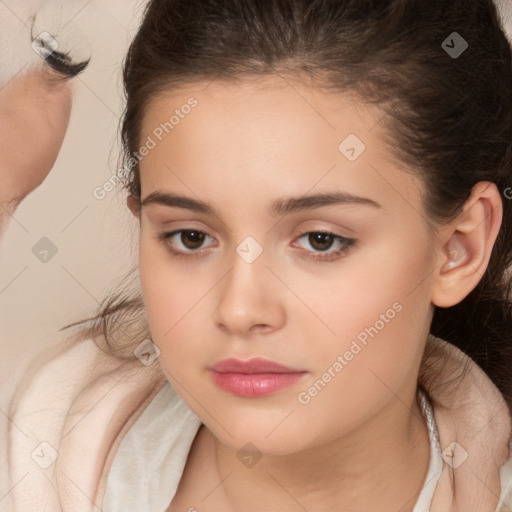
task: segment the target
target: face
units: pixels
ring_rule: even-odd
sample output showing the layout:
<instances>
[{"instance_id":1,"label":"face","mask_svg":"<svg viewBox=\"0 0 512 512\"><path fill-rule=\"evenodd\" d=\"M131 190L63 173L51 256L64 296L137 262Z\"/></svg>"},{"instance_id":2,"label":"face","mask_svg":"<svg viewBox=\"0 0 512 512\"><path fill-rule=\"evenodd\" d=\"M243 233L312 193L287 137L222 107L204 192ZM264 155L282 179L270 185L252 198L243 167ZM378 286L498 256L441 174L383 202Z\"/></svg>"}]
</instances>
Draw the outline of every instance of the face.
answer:
<instances>
[{"instance_id":1,"label":"face","mask_svg":"<svg viewBox=\"0 0 512 512\"><path fill-rule=\"evenodd\" d=\"M423 213L421 181L403 169L381 140L383 112L346 95L314 88L304 82L291 84L268 78L255 82L197 84L154 98L145 116L139 141L148 148L141 153L140 276L148 321L163 371L183 400L221 442L237 450L251 441L263 454L289 454L338 439L346 439L373 424L374 431L391 417L405 419L412 411L404 405L414 396L420 362L431 319L431 277L436 251ZM243 363L256 358L277 363L288 369L256 365L247 368ZM232 357L240 362L239 366L217 364Z\"/></svg>"}]
</instances>

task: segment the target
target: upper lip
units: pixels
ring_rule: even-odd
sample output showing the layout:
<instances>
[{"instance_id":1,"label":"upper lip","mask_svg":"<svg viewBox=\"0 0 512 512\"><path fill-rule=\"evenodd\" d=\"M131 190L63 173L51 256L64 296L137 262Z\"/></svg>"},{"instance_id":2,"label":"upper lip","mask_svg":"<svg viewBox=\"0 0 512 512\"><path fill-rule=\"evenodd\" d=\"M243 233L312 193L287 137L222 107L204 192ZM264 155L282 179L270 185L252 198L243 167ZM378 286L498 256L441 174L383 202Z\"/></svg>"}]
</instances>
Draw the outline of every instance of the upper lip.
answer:
<instances>
[{"instance_id":1,"label":"upper lip","mask_svg":"<svg viewBox=\"0 0 512 512\"><path fill-rule=\"evenodd\" d=\"M273 361L262 358L255 358L245 361L233 358L230 358L219 361L210 367L211 370L222 373L237 373L248 374L271 373L298 373L303 371L290 368Z\"/></svg>"}]
</instances>

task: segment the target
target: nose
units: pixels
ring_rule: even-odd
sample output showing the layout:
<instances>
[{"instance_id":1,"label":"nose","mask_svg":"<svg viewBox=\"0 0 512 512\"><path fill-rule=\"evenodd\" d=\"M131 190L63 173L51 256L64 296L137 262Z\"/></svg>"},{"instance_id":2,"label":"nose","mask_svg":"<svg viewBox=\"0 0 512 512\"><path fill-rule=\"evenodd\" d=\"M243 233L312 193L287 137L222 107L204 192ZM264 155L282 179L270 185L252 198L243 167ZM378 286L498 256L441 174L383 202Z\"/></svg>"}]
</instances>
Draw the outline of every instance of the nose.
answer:
<instances>
[{"instance_id":1,"label":"nose","mask_svg":"<svg viewBox=\"0 0 512 512\"><path fill-rule=\"evenodd\" d=\"M265 259L262 254L253 263L248 263L236 254L233 258L233 265L231 269L219 285L218 302L214 312L214 320L217 326L223 331L241 336L245 336L255 333L269 333L282 327L285 321L285 310L283 302L283 285L268 267Z\"/></svg>"}]
</instances>

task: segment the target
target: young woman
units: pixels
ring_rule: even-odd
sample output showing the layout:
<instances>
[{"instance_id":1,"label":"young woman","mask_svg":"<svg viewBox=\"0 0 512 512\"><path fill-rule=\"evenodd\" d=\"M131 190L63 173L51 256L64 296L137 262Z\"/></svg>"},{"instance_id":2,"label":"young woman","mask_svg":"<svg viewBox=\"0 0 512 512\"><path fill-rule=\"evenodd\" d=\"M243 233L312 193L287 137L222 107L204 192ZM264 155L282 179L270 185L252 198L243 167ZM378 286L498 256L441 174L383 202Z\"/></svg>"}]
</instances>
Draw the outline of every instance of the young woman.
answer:
<instances>
[{"instance_id":1,"label":"young woman","mask_svg":"<svg viewBox=\"0 0 512 512\"><path fill-rule=\"evenodd\" d=\"M126 58L124 73L127 100L122 129L128 206L140 224L140 295L108 297L96 320L78 333L121 361L115 384L96 372L90 386L69 409L75 430L61 445L50 481L58 483L47 509L123 511L132 510L170 511L367 510L414 512L439 511L503 511L512 509L512 462L509 458L512 338L511 279L508 270L512 262L512 52L492 0L417 1L413 0L268 0L152 0ZM25 418L38 390L33 385L12 410L14 420ZM97 403L115 388L116 415ZM70 367L63 358L59 367L64 376ZM122 401L117 383L129 390Z\"/></svg>"}]
</instances>

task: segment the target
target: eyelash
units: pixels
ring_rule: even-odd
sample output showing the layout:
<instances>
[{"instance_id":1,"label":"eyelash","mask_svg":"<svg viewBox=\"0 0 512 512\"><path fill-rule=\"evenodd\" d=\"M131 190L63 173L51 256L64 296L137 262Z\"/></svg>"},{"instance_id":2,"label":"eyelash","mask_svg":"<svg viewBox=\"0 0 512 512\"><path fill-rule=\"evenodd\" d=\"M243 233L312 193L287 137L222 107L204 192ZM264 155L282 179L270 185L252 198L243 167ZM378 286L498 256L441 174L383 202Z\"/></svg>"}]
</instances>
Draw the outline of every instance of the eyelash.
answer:
<instances>
[{"instance_id":1,"label":"eyelash","mask_svg":"<svg viewBox=\"0 0 512 512\"><path fill-rule=\"evenodd\" d=\"M323 234L330 235L336 240L342 243L342 247L336 251L327 253L327 256L313 256L309 254L305 256L307 259L326 262L333 261L347 255L352 249L355 246L356 240L344 237L328 231L320 230L313 231L307 231L298 236L297 241L306 235L313 234ZM156 237L165 247L173 257L191 259L201 257L201 250L186 252L175 250L167 240L178 233L189 232L195 232L209 236L208 234L203 231L192 229L181 229L170 232L164 232L158 233Z\"/></svg>"}]
</instances>

